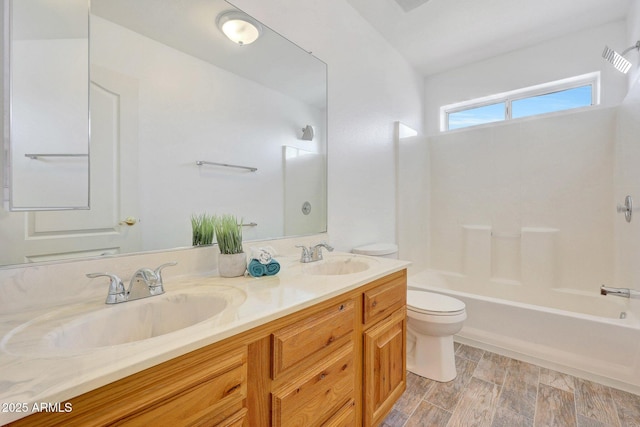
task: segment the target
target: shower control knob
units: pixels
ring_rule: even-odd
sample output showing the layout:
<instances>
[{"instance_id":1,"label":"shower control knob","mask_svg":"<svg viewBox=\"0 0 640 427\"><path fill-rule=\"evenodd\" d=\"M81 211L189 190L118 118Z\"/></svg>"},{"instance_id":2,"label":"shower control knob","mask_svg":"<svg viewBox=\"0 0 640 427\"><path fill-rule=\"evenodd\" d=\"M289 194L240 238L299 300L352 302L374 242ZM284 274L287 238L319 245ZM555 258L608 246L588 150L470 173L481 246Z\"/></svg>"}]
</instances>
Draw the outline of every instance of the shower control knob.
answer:
<instances>
[{"instance_id":1,"label":"shower control knob","mask_svg":"<svg viewBox=\"0 0 640 427\"><path fill-rule=\"evenodd\" d=\"M633 204L632 199L630 195L626 195L624 202L624 205L618 204L617 207L617 212L620 213L624 213L626 222L631 222L633 209Z\"/></svg>"}]
</instances>

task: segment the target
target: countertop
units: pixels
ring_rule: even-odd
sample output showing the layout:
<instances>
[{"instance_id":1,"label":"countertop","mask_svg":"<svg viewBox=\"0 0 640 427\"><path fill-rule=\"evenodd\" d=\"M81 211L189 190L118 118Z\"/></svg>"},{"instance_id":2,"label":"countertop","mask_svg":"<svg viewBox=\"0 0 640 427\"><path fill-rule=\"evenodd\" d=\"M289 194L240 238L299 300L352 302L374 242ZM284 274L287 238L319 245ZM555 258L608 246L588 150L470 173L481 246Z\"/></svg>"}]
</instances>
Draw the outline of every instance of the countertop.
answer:
<instances>
[{"instance_id":1,"label":"countertop","mask_svg":"<svg viewBox=\"0 0 640 427\"><path fill-rule=\"evenodd\" d=\"M164 281L166 295L188 291L205 293L209 289L220 290L228 299L229 305L222 313L189 327L144 340L104 347L68 350L47 350L45 346L16 339L16 332L29 322L42 324L53 312L73 316L74 311L104 310L108 282L106 278L102 295L88 299L83 295L62 305L48 307L40 305L32 310L22 310L18 313L0 314L0 425L29 415L19 410L43 403L62 403L71 398L166 361L329 299L389 274L406 268L410 263L405 261L334 252L325 256L325 260L307 264L300 263L298 257L284 256L277 258L281 265L281 271L275 276L226 278L215 275L174 277ZM308 274L308 269L321 263L346 259L359 260L369 263L369 268L361 272L338 275L320 275ZM140 304L157 297L112 305L106 307Z\"/></svg>"}]
</instances>

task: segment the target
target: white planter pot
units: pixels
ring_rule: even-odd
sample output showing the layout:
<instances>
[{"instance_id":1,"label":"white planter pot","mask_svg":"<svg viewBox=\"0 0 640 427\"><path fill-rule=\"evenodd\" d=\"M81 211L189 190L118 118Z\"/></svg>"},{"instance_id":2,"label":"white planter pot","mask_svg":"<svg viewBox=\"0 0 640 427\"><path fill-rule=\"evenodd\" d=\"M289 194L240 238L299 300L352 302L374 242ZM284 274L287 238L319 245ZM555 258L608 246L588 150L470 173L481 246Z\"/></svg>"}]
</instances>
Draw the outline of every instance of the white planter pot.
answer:
<instances>
[{"instance_id":1,"label":"white planter pot","mask_svg":"<svg viewBox=\"0 0 640 427\"><path fill-rule=\"evenodd\" d=\"M236 254L218 254L218 269L220 277L236 277L243 276L246 270L247 266L246 256L245 253L240 253Z\"/></svg>"}]
</instances>

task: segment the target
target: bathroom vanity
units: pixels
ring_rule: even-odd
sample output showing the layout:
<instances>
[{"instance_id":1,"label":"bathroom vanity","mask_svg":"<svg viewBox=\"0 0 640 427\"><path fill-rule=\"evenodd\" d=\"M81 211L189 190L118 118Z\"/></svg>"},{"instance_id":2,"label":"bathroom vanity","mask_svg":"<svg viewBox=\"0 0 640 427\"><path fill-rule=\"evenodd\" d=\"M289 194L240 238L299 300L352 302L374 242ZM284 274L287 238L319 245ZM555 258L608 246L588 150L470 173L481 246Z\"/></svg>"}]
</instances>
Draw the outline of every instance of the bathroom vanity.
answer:
<instances>
[{"instance_id":1,"label":"bathroom vanity","mask_svg":"<svg viewBox=\"0 0 640 427\"><path fill-rule=\"evenodd\" d=\"M166 287L227 286L227 291L245 294L243 298L233 300L215 321L205 321L172 333L136 342L69 355L77 368L78 378L65 378L66 387L52 387L55 377L41 383L43 390L33 390L30 403L58 400L60 411L36 413L16 421L11 425L130 425L287 426L291 425L374 426L384 419L406 387L406 262L379 259L347 254L339 254L306 266L293 258L284 260L281 275L259 279L186 278L178 284L167 280ZM51 376L56 377L56 366L66 366L63 355L21 361L25 368L49 363ZM87 381L85 371L94 358L103 363L97 370L104 385L77 393L97 381ZM357 266L366 265L365 271L352 272L341 264ZM5 393L0 400L23 398ZM137 363L132 365L129 352L136 352ZM60 389L47 398L48 389Z\"/></svg>"}]
</instances>

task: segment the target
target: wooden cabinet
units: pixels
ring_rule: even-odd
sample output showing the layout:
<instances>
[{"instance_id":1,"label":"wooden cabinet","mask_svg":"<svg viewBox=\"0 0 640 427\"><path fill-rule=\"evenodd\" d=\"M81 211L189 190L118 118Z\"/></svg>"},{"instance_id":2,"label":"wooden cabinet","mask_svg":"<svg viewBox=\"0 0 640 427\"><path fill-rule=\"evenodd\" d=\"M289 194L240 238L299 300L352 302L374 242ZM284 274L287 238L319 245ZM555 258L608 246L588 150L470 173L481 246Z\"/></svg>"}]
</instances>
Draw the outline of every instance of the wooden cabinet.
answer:
<instances>
[{"instance_id":1,"label":"wooden cabinet","mask_svg":"<svg viewBox=\"0 0 640 427\"><path fill-rule=\"evenodd\" d=\"M151 425L209 426L249 426L245 404L247 393L247 346L242 346L221 354L212 347L207 347L161 364L72 399L72 411L68 413L37 413L15 423L15 425L44 426L95 426L118 425L130 426Z\"/></svg>"},{"instance_id":2,"label":"wooden cabinet","mask_svg":"<svg viewBox=\"0 0 640 427\"><path fill-rule=\"evenodd\" d=\"M364 406L364 425L369 426L378 425L391 410L394 403L402 394L406 387L406 308L400 308L391 315L364 332L363 366L364 392L363 400Z\"/></svg>"},{"instance_id":3,"label":"wooden cabinet","mask_svg":"<svg viewBox=\"0 0 640 427\"><path fill-rule=\"evenodd\" d=\"M356 319L355 310L356 304L355 299L337 301L327 308L304 317L272 333L272 378L274 379L272 397L272 426L320 426L328 422L339 423L334 417L341 418L343 407L353 401L356 383L355 368L356 361L355 340Z\"/></svg>"},{"instance_id":4,"label":"wooden cabinet","mask_svg":"<svg viewBox=\"0 0 640 427\"><path fill-rule=\"evenodd\" d=\"M233 427L256 426L326 426L331 427L378 426L405 389L406 321L406 271L402 270L320 303L140 372L72 399L73 411L69 413L38 413L18 421L13 425L46 426L160 425Z\"/></svg>"}]
</instances>

